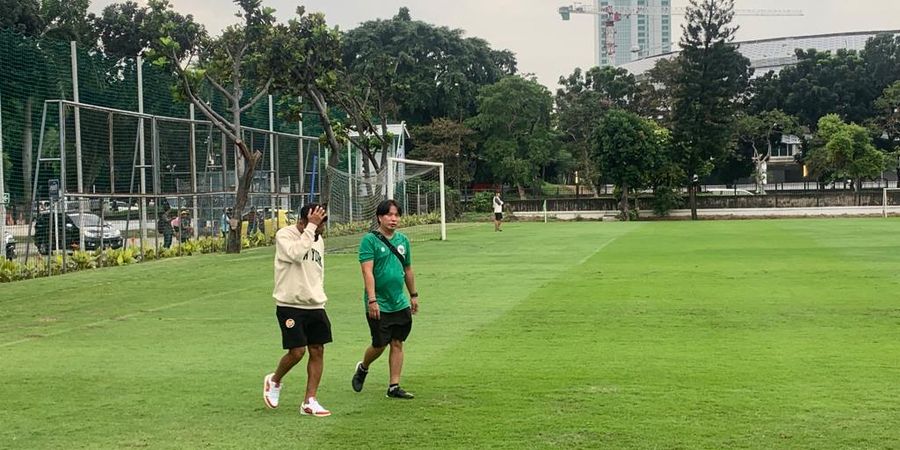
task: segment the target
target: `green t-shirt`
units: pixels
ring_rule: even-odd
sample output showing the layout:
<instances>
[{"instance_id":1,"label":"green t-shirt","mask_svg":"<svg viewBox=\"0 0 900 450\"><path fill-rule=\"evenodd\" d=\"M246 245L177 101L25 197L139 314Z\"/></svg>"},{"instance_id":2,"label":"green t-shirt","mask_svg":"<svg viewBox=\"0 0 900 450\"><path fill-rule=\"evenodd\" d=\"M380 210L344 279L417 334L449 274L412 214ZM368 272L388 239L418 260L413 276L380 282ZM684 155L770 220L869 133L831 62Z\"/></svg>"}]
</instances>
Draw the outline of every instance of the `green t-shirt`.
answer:
<instances>
[{"instance_id":1,"label":"green t-shirt","mask_svg":"<svg viewBox=\"0 0 900 450\"><path fill-rule=\"evenodd\" d=\"M405 273L404 266L393 252L374 233L367 233L360 242L359 251L359 263L373 261L373 273L375 281L375 292L380 311L385 312L395 312L410 307L410 301L405 292ZM390 241L405 258L407 266L412 263L409 239L401 233L395 231ZM367 311L368 309L368 299L364 287L363 294L363 301Z\"/></svg>"}]
</instances>

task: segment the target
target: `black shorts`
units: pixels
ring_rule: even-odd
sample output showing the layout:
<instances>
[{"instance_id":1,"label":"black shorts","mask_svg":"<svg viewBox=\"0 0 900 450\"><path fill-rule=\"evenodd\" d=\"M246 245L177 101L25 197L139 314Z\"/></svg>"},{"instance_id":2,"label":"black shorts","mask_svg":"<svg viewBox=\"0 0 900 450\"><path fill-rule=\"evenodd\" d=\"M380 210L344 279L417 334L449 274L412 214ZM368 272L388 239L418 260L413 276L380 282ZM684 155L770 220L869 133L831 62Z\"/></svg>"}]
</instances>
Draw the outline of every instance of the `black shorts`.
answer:
<instances>
[{"instance_id":1,"label":"black shorts","mask_svg":"<svg viewBox=\"0 0 900 450\"><path fill-rule=\"evenodd\" d=\"M281 331L283 348L288 349L313 345L321 345L332 342L331 324L324 309L313 309L309 310L282 306L276 306L276 315Z\"/></svg>"},{"instance_id":2,"label":"black shorts","mask_svg":"<svg viewBox=\"0 0 900 450\"><path fill-rule=\"evenodd\" d=\"M394 340L405 341L411 332L412 324L412 315L410 307L396 312L381 312L379 320L375 320L366 315L372 339L372 346L376 348L384 347Z\"/></svg>"},{"instance_id":3,"label":"black shorts","mask_svg":"<svg viewBox=\"0 0 900 450\"><path fill-rule=\"evenodd\" d=\"M498 220L502 220L503 214L501 213L494 213L495 220L500 221Z\"/></svg>"}]
</instances>

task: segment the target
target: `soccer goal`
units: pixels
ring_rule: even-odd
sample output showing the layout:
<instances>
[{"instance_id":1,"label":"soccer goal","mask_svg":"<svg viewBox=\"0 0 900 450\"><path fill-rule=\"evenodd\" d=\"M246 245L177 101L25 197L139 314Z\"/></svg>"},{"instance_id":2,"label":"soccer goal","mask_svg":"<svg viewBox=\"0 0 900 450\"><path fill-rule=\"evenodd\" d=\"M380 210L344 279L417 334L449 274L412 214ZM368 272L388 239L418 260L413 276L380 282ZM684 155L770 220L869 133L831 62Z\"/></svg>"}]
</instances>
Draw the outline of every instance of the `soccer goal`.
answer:
<instances>
[{"instance_id":1,"label":"soccer goal","mask_svg":"<svg viewBox=\"0 0 900 450\"><path fill-rule=\"evenodd\" d=\"M363 173L342 171L332 167L327 167L328 187L328 234L327 245L334 249L343 249L357 246L362 235L376 226L375 214L378 204L386 199L394 198L402 208L401 230L411 241L446 240L446 207L443 164L425 161L389 158L386 165L377 172Z\"/></svg>"},{"instance_id":2,"label":"soccer goal","mask_svg":"<svg viewBox=\"0 0 900 450\"><path fill-rule=\"evenodd\" d=\"M396 200L402 207L404 216L402 220L403 232L412 240L446 240L446 213L445 176L443 163L397 158L388 158L387 177L387 197Z\"/></svg>"},{"instance_id":3,"label":"soccer goal","mask_svg":"<svg viewBox=\"0 0 900 450\"><path fill-rule=\"evenodd\" d=\"M900 188L894 188L888 187L883 189L883 202L882 200L883 217L887 218L890 213L900 213Z\"/></svg>"}]
</instances>

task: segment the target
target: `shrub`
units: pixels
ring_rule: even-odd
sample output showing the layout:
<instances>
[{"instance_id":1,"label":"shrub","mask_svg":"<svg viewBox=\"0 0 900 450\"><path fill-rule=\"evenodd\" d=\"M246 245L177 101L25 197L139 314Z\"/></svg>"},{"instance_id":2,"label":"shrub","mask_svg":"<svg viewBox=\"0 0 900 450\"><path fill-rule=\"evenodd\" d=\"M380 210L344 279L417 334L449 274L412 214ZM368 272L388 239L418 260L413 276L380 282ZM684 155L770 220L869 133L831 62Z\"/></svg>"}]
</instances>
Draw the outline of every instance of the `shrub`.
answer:
<instances>
[{"instance_id":1,"label":"shrub","mask_svg":"<svg viewBox=\"0 0 900 450\"><path fill-rule=\"evenodd\" d=\"M494 193L487 191L483 191L475 194L471 203L473 210L477 212L492 212L492 204Z\"/></svg>"}]
</instances>

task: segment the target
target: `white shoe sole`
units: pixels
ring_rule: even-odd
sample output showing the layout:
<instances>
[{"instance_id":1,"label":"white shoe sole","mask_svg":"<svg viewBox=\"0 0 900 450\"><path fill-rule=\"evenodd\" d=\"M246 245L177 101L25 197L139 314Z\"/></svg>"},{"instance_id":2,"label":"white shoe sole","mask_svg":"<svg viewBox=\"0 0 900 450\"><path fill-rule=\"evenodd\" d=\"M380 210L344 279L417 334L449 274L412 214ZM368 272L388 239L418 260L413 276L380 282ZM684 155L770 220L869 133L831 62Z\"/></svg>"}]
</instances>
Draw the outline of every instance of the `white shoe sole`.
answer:
<instances>
[{"instance_id":1,"label":"white shoe sole","mask_svg":"<svg viewBox=\"0 0 900 450\"><path fill-rule=\"evenodd\" d=\"M267 393L271 380L272 374L268 374L264 379L263 398L267 408L271 409L275 409L279 406L276 404L274 405L270 403Z\"/></svg>"},{"instance_id":2,"label":"white shoe sole","mask_svg":"<svg viewBox=\"0 0 900 450\"><path fill-rule=\"evenodd\" d=\"M331 412L329 411L322 413L317 413L307 412L302 406L300 409L300 414L315 417L327 417L331 415Z\"/></svg>"}]
</instances>

